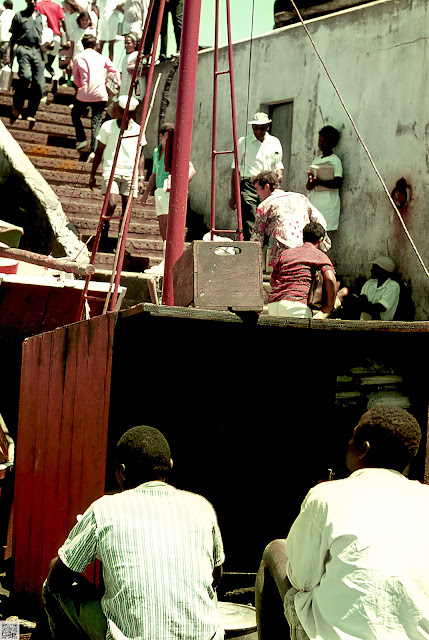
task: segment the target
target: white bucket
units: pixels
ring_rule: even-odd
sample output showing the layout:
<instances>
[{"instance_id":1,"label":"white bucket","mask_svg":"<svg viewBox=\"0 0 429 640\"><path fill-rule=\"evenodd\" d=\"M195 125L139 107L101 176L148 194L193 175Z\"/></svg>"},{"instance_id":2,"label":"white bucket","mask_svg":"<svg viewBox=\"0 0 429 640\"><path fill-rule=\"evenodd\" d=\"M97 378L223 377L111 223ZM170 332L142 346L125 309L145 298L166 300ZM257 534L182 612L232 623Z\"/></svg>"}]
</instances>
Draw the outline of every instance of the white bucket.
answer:
<instances>
[{"instance_id":1,"label":"white bucket","mask_svg":"<svg viewBox=\"0 0 429 640\"><path fill-rule=\"evenodd\" d=\"M253 606L232 603L218 602L218 609L220 613L221 623L225 632L225 640L238 640L242 638L245 640L257 640L256 610Z\"/></svg>"}]
</instances>

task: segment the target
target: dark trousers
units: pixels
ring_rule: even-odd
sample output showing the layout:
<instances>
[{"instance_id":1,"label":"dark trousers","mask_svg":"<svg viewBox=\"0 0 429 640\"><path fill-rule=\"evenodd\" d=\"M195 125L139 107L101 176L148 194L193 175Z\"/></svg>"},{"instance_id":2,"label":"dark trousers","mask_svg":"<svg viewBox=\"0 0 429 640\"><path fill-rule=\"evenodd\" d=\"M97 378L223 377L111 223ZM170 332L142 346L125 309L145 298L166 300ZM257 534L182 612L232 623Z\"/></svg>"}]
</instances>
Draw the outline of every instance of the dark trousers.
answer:
<instances>
[{"instance_id":1,"label":"dark trousers","mask_svg":"<svg viewBox=\"0 0 429 640\"><path fill-rule=\"evenodd\" d=\"M167 53L168 27L168 19L170 13L172 18L176 44L176 49L178 52L180 48L183 19L184 0L170 0L166 2L160 37L161 37L160 57L165 58Z\"/></svg>"},{"instance_id":2,"label":"dark trousers","mask_svg":"<svg viewBox=\"0 0 429 640\"><path fill-rule=\"evenodd\" d=\"M107 621L101 607L101 593L83 576L79 576L77 582L60 592L52 593L46 585L43 588L43 599L52 637L56 640L76 640L76 638L88 640L104 640L107 632Z\"/></svg>"},{"instance_id":3,"label":"dark trousers","mask_svg":"<svg viewBox=\"0 0 429 640\"><path fill-rule=\"evenodd\" d=\"M44 68L44 64L41 49L18 45L16 53L18 64L18 81L13 98L13 105L18 111L22 112L25 100L28 96L28 101L27 116L35 116L45 87Z\"/></svg>"},{"instance_id":4,"label":"dark trousers","mask_svg":"<svg viewBox=\"0 0 429 640\"><path fill-rule=\"evenodd\" d=\"M102 123L103 112L106 106L106 101L92 102L85 102L75 99L75 102L71 112L72 121L75 128L77 142L82 142L86 140L86 137L83 125L81 119L89 107L91 109L91 145L90 149L92 153L95 149L95 142Z\"/></svg>"},{"instance_id":5,"label":"dark trousers","mask_svg":"<svg viewBox=\"0 0 429 640\"><path fill-rule=\"evenodd\" d=\"M147 55L151 53L154 41L155 32L156 26L159 10L160 0L155 0L149 23L145 41L143 52Z\"/></svg>"},{"instance_id":6,"label":"dark trousers","mask_svg":"<svg viewBox=\"0 0 429 640\"><path fill-rule=\"evenodd\" d=\"M250 178L245 178L240 181L241 202L242 210L243 236L245 241L249 241L255 222L256 210L260 203L260 199L257 195L256 190Z\"/></svg>"}]
</instances>

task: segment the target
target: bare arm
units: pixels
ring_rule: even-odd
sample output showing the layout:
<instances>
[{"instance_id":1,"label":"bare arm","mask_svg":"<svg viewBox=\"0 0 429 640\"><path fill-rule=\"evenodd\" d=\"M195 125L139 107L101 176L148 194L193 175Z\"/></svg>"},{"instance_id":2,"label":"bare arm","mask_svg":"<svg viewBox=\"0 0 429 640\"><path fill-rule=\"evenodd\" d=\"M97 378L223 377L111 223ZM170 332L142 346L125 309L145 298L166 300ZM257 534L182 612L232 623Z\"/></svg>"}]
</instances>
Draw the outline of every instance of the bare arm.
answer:
<instances>
[{"instance_id":1,"label":"bare arm","mask_svg":"<svg viewBox=\"0 0 429 640\"><path fill-rule=\"evenodd\" d=\"M229 206L233 211L236 207L236 203L235 182L235 169L232 169L231 176L231 194L229 202Z\"/></svg>"},{"instance_id":2,"label":"bare arm","mask_svg":"<svg viewBox=\"0 0 429 640\"><path fill-rule=\"evenodd\" d=\"M191 181L196 174L196 171L193 165L191 163L189 167L188 179L188 183Z\"/></svg>"},{"instance_id":3,"label":"bare arm","mask_svg":"<svg viewBox=\"0 0 429 640\"><path fill-rule=\"evenodd\" d=\"M47 585L50 591L55 592L53 593L59 592L66 588L71 586L76 580L77 576L81 575L69 569L58 556L51 561L47 578Z\"/></svg>"},{"instance_id":4,"label":"bare arm","mask_svg":"<svg viewBox=\"0 0 429 640\"><path fill-rule=\"evenodd\" d=\"M150 177L145 190L141 199L141 204L145 204L149 195L151 195L154 191L156 184L156 174L152 173Z\"/></svg>"},{"instance_id":5,"label":"bare arm","mask_svg":"<svg viewBox=\"0 0 429 640\"><path fill-rule=\"evenodd\" d=\"M313 179L309 174L309 178L306 186L308 190L312 190L316 186L320 185L325 187L329 189L340 189L343 183L343 177L335 177L331 180L322 180L317 178L313 176Z\"/></svg>"},{"instance_id":6,"label":"bare arm","mask_svg":"<svg viewBox=\"0 0 429 640\"><path fill-rule=\"evenodd\" d=\"M336 293L336 285L337 283L335 273L332 269L328 269L323 272L324 284L327 296L327 304L319 310L323 313L330 313L334 309Z\"/></svg>"},{"instance_id":7,"label":"bare arm","mask_svg":"<svg viewBox=\"0 0 429 640\"><path fill-rule=\"evenodd\" d=\"M221 564L220 566L215 567L213 571L213 581L212 585L215 590L218 586L219 586L223 572L223 568Z\"/></svg>"},{"instance_id":8,"label":"bare arm","mask_svg":"<svg viewBox=\"0 0 429 640\"><path fill-rule=\"evenodd\" d=\"M145 166L145 160L143 150L142 151L139 158L138 179L138 190L140 194L143 189L144 174Z\"/></svg>"},{"instance_id":9,"label":"bare arm","mask_svg":"<svg viewBox=\"0 0 429 640\"><path fill-rule=\"evenodd\" d=\"M105 147L105 145L98 140L94 158L93 159L92 167L90 177L89 186L92 191L96 185L95 175L101 161Z\"/></svg>"}]
</instances>

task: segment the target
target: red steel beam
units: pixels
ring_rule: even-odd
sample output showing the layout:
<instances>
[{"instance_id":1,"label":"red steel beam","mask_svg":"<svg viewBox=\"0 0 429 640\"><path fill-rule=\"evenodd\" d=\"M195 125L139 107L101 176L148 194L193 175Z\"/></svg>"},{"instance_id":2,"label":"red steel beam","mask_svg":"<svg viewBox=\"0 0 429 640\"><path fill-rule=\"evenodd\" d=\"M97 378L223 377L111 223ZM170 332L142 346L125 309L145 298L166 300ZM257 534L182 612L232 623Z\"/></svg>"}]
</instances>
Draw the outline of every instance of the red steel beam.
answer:
<instances>
[{"instance_id":1,"label":"red steel beam","mask_svg":"<svg viewBox=\"0 0 429 640\"><path fill-rule=\"evenodd\" d=\"M172 181L169 211L163 290L163 303L170 306L174 305L174 294L172 270L174 264L183 252L187 205L189 165L191 150L196 78L198 55L198 46L201 4L201 0L186 0L184 7L183 25L180 52L178 88L175 124L175 131L172 164Z\"/></svg>"}]
</instances>

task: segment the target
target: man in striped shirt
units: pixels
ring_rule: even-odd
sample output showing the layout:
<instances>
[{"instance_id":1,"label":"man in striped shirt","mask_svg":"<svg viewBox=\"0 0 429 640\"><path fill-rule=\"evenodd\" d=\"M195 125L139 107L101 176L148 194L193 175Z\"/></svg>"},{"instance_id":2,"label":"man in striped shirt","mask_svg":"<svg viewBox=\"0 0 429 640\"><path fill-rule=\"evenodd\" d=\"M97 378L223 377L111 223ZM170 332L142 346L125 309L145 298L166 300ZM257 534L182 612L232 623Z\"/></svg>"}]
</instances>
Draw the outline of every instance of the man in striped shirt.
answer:
<instances>
[{"instance_id":1,"label":"man in striped shirt","mask_svg":"<svg viewBox=\"0 0 429 640\"><path fill-rule=\"evenodd\" d=\"M140 426L125 432L117 446L117 478L123 492L100 498L91 505L73 529L52 564L44 591L45 605L53 637L63 640L70 637L123 640L221 640L223 636L214 590L220 580L224 555L222 541L214 509L202 496L175 489L165 481L172 464L169 446L163 435L152 427ZM101 601L94 588L81 574L96 557L102 561L104 592Z\"/></svg>"}]
</instances>

